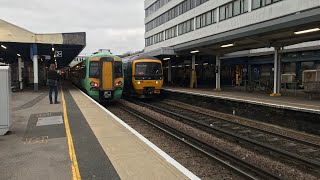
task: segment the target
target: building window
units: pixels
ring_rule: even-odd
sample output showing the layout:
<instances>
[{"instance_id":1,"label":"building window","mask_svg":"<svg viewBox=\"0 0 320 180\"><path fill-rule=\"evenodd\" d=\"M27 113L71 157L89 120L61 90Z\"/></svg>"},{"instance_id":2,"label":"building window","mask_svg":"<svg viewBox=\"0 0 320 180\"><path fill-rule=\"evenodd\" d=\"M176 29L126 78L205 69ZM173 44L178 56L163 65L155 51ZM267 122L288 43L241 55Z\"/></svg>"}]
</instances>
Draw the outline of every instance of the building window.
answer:
<instances>
[{"instance_id":1,"label":"building window","mask_svg":"<svg viewBox=\"0 0 320 180\"><path fill-rule=\"evenodd\" d=\"M177 36L177 33L176 26L173 27L166 30L165 31L165 39L167 39L165 40L170 39Z\"/></svg>"},{"instance_id":2,"label":"building window","mask_svg":"<svg viewBox=\"0 0 320 180\"><path fill-rule=\"evenodd\" d=\"M238 15L248 12L248 0L238 0L231 2L220 7L219 8L220 15L219 20L222 21Z\"/></svg>"},{"instance_id":3,"label":"building window","mask_svg":"<svg viewBox=\"0 0 320 180\"><path fill-rule=\"evenodd\" d=\"M190 20L184 22L178 25L178 31L179 33L177 34L181 35L189 32L194 30L194 19L190 19Z\"/></svg>"},{"instance_id":4,"label":"building window","mask_svg":"<svg viewBox=\"0 0 320 180\"><path fill-rule=\"evenodd\" d=\"M234 2L234 6L233 11L234 16L241 14L241 10L240 12L241 8L241 4L240 1L242 0L237 0Z\"/></svg>"},{"instance_id":5,"label":"building window","mask_svg":"<svg viewBox=\"0 0 320 180\"><path fill-rule=\"evenodd\" d=\"M252 9L256 9L272 4L276 2L282 1L280 0L252 0Z\"/></svg>"},{"instance_id":6,"label":"building window","mask_svg":"<svg viewBox=\"0 0 320 180\"><path fill-rule=\"evenodd\" d=\"M154 13L155 12L163 6L169 2L171 1L169 0L159 0L157 1L150 6L145 10L145 17L147 17Z\"/></svg>"},{"instance_id":7,"label":"building window","mask_svg":"<svg viewBox=\"0 0 320 180\"><path fill-rule=\"evenodd\" d=\"M155 44L154 43L154 36L152 36L145 39L145 45L148 46Z\"/></svg>"},{"instance_id":8,"label":"building window","mask_svg":"<svg viewBox=\"0 0 320 180\"><path fill-rule=\"evenodd\" d=\"M163 32L161 32L155 35L154 36L154 44L161 42L164 40L163 36Z\"/></svg>"},{"instance_id":9,"label":"building window","mask_svg":"<svg viewBox=\"0 0 320 180\"><path fill-rule=\"evenodd\" d=\"M227 4L223 6L222 6L218 9L220 9L220 18L219 18L221 21L232 17L233 15L233 8L232 10L233 3L228 3L230 4Z\"/></svg>"},{"instance_id":10,"label":"building window","mask_svg":"<svg viewBox=\"0 0 320 180\"><path fill-rule=\"evenodd\" d=\"M216 9L211 11L210 11L201 15L196 17L196 29L198 29L212 24L216 22Z\"/></svg>"},{"instance_id":11,"label":"building window","mask_svg":"<svg viewBox=\"0 0 320 180\"><path fill-rule=\"evenodd\" d=\"M190 10L208 1L209 0L186 0L182 2L168 11L157 17L151 21L146 24L145 27L146 32L147 32L165 23Z\"/></svg>"}]
</instances>

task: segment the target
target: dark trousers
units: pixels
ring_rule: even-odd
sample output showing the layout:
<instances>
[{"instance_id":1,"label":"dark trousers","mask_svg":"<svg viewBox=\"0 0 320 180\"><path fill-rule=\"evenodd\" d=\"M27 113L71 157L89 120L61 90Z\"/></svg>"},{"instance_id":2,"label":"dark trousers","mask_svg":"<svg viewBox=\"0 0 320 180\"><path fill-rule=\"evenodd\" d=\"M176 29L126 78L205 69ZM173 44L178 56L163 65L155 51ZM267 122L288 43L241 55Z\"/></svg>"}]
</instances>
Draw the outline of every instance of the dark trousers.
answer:
<instances>
[{"instance_id":1,"label":"dark trousers","mask_svg":"<svg viewBox=\"0 0 320 180\"><path fill-rule=\"evenodd\" d=\"M51 104L52 102L52 93L54 90L55 94L55 102L57 102L58 94L58 87L56 86L49 86L49 99Z\"/></svg>"}]
</instances>

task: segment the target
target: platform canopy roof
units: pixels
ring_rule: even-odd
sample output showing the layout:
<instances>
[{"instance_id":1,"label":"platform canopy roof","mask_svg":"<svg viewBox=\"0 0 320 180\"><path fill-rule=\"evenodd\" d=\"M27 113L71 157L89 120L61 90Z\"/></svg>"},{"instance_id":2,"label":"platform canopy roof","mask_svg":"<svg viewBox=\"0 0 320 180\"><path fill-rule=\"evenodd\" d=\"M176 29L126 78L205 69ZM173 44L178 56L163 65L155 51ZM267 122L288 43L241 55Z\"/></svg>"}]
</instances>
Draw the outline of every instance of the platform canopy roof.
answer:
<instances>
[{"instance_id":1,"label":"platform canopy roof","mask_svg":"<svg viewBox=\"0 0 320 180\"><path fill-rule=\"evenodd\" d=\"M56 58L59 68L65 67L83 50L86 45L86 32L65 33L43 34L36 34L27 30L22 28L0 19L0 61L3 61L7 63L12 63L17 60L18 57L21 56L23 60L32 60L31 56L34 52L31 47L34 47L36 44L37 53L42 61L46 61L48 64L53 63L55 58ZM59 55L55 57L56 54Z\"/></svg>"},{"instance_id":2,"label":"platform canopy roof","mask_svg":"<svg viewBox=\"0 0 320 180\"><path fill-rule=\"evenodd\" d=\"M157 56L190 55L190 52L197 50L199 55L203 54L208 55L223 55L234 52L246 50L270 47L283 47L305 42L320 40L320 32L314 32L299 34L294 33L305 30L311 30L316 28L320 28L320 7L312 9L274 19L232 30L191 41L175 45L170 47L165 47L172 51L163 51L163 48L157 49L146 53L150 55ZM225 45L230 47L221 47Z\"/></svg>"}]
</instances>

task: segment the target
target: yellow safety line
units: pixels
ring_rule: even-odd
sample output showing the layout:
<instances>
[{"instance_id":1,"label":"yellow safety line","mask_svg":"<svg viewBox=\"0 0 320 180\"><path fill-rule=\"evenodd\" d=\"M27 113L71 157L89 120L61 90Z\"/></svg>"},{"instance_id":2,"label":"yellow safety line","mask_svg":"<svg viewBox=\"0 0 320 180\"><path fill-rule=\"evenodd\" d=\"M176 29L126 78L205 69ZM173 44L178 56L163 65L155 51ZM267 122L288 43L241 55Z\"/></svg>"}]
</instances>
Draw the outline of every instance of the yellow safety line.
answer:
<instances>
[{"instance_id":1,"label":"yellow safety line","mask_svg":"<svg viewBox=\"0 0 320 180\"><path fill-rule=\"evenodd\" d=\"M80 172L79 169L77 160L75 151L74 146L70 129L67 113L66 103L64 98L64 94L62 88L61 89L61 94L63 106L64 117L66 133L67 138L68 142L69 151L70 157L72 164L71 166L72 170L73 180L81 180Z\"/></svg>"}]
</instances>

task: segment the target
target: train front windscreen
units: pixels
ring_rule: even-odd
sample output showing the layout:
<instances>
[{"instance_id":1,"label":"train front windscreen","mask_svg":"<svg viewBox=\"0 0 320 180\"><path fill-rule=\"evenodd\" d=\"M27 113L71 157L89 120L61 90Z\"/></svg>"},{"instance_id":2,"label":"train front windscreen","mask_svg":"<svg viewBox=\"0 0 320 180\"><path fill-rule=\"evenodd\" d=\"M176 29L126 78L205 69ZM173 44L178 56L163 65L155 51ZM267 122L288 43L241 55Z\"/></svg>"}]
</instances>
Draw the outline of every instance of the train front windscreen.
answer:
<instances>
[{"instance_id":1,"label":"train front windscreen","mask_svg":"<svg viewBox=\"0 0 320 180\"><path fill-rule=\"evenodd\" d=\"M118 61L115 61L114 64L114 78L119 78L123 77L122 70L122 63Z\"/></svg>"},{"instance_id":2,"label":"train front windscreen","mask_svg":"<svg viewBox=\"0 0 320 180\"><path fill-rule=\"evenodd\" d=\"M161 63L153 62L140 62L135 64L135 74L134 76L136 80L161 80L162 78L162 68Z\"/></svg>"}]
</instances>

